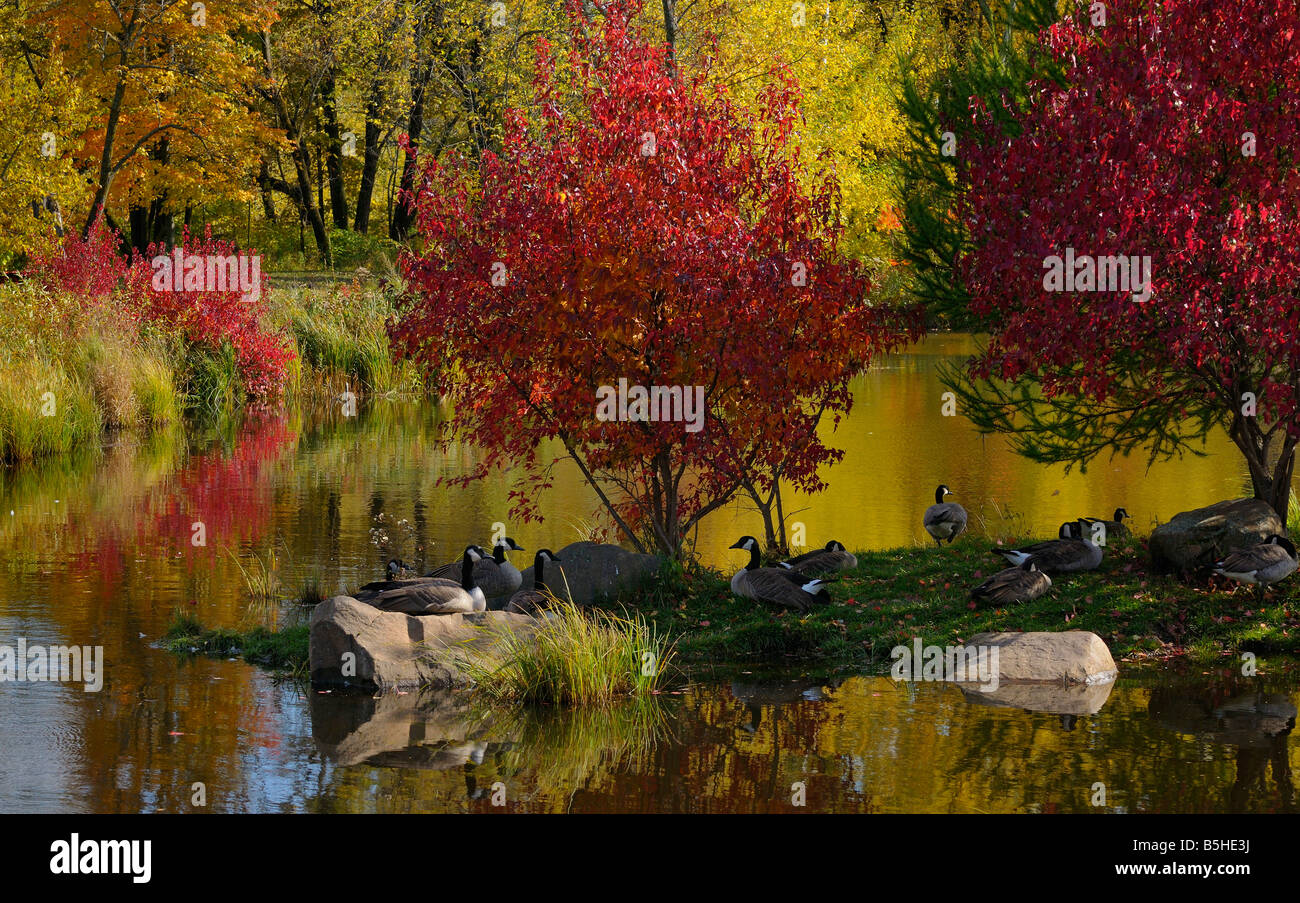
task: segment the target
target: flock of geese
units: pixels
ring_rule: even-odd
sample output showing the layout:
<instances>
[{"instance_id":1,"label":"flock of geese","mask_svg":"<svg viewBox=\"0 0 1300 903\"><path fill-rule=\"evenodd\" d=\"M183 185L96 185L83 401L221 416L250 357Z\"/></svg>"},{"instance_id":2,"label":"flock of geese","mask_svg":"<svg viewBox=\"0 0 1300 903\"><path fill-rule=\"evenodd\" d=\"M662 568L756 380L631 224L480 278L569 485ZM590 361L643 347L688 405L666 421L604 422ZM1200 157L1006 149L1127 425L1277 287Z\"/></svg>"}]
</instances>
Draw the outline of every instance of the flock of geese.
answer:
<instances>
[{"instance_id":1,"label":"flock of geese","mask_svg":"<svg viewBox=\"0 0 1300 903\"><path fill-rule=\"evenodd\" d=\"M999 607L1031 601L1045 594L1052 586L1051 576L1095 570L1103 562L1103 548L1092 539L1122 538L1131 535L1123 521L1131 515L1122 507L1116 509L1111 519L1085 517L1062 523L1056 539L1015 548L993 548L1009 565L971 590L972 601ZM834 581L825 575L856 567L858 560L834 539L823 548L779 563L774 567L762 567L758 540L746 535L730 547L750 552L750 562L731 579L734 594L802 612L830 601L827 585ZM1258 592L1298 570L1296 547L1286 538L1275 534L1262 543L1234 551L1213 566L1214 572L1229 579L1256 586ZM944 500L952 491L942 484L935 491L935 503L926 509L921 523L940 548L945 540L950 544L967 529L968 515L962 505Z\"/></svg>"},{"instance_id":2,"label":"flock of geese","mask_svg":"<svg viewBox=\"0 0 1300 903\"><path fill-rule=\"evenodd\" d=\"M398 558L387 562L388 579L365 584L354 597L383 610L418 615L464 613L487 610L489 599L505 599L504 611L537 616L554 601L545 581L545 566L561 561L549 548L535 554L533 589L522 589L523 575L507 558L508 551L527 551L508 536L495 541L491 555L483 546L468 545L461 558L423 576L404 577L412 569ZM1127 511L1120 506L1110 520L1088 517L1062 523L1056 539L1014 548L993 548L1009 564L970 591L974 602L1000 607L1030 601L1044 595L1052 586L1051 576L1095 570L1103 561L1106 538L1128 537ZM830 574L857 567L858 559L837 541L772 566L762 566L759 540L747 534L729 548L749 551L749 563L730 580L734 595L802 612L831 601L827 586L834 581ZM1296 547L1287 538L1274 534L1264 542L1232 552L1214 565L1214 572L1235 581L1256 586L1259 593L1298 570ZM926 509L921 523L937 545L951 543L967 529L968 515L962 505L944 500L952 491L942 484L935 491L935 503ZM1100 546L1090 536L1103 539Z\"/></svg>"},{"instance_id":3,"label":"flock of geese","mask_svg":"<svg viewBox=\"0 0 1300 903\"><path fill-rule=\"evenodd\" d=\"M416 615L467 613L487 610L489 599L508 597L503 610L523 614L536 615L551 602L551 597L545 581L545 565L561 561L550 549L541 549L534 557L534 588L522 589L523 575L507 558L506 551L526 551L509 536L495 541L491 556L481 545L468 545L459 561L447 564L423 576L403 577L412 568L398 558L387 562L388 579L366 584L353 596L358 600L384 610Z\"/></svg>"}]
</instances>

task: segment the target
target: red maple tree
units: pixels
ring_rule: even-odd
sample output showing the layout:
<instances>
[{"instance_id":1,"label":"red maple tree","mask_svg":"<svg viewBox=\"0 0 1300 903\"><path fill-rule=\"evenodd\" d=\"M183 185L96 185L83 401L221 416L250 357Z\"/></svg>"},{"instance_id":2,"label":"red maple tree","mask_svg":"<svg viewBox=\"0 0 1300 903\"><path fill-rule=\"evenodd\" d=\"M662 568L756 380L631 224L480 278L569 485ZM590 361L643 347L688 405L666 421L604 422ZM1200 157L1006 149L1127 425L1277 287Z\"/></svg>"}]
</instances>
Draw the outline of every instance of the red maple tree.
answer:
<instances>
[{"instance_id":1,"label":"red maple tree","mask_svg":"<svg viewBox=\"0 0 1300 903\"><path fill-rule=\"evenodd\" d=\"M1176 453L1220 424L1246 458L1256 497L1267 500L1285 521L1300 424L1300 70L1300 14L1294 0L1224 3L1213 0L1115 0L1106 4L1104 27L1087 4L1040 35L1039 45L1063 64L1064 82L1043 79L1013 113L1014 129L1002 129L989 105L973 104L974 140L963 143L958 162L966 190L957 211L972 246L957 264L974 312L993 333L985 352L972 363L966 409L982 427L1011 432L1020 448L1041 460L1072 461L1147 446L1154 457ZM1151 260L1151 295L1145 301L1134 287L1083 281L1087 256ZM1077 261L1063 284L1052 284L1052 258L1071 254Z\"/></svg>"},{"instance_id":2,"label":"red maple tree","mask_svg":"<svg viewBox=\"0 0 1300 903\"><path fill-rule=\"evenodd\" d=\"M874 354L901 341L915 320L869 305L863 268L838 252L834 175L807 168L796 145L800 90L784 72L776 71L754 110L740 110L711 83L707 66L688 78L671 65L665 47L651 43L629 22L637 4L615 2L599 24L587 20L580 4L571 4L568 54L540 46L533 111L509 111L503 149L474 167L429 161L416 201L425 250L402 264L412 291L392 332L395 348L424 362L455 409L454 427L483 449L484 459L465 482L518 463L523 475L511 492L514 516L537 517L534 493L548 484L555 461L540 454L541 442L557 439L597 493L621 535L636 546L679 556L686 534L700 519L729 501L744 481L764 487L779 479L809 492L822 487L817 468L840 457L815 432L824 416L837 421L852 405L847 382ZM596 415L598 389L624 380L631 386L703 386L703 428L688 431L682 422L601 420Z\"/></svg>"}]
</instances>

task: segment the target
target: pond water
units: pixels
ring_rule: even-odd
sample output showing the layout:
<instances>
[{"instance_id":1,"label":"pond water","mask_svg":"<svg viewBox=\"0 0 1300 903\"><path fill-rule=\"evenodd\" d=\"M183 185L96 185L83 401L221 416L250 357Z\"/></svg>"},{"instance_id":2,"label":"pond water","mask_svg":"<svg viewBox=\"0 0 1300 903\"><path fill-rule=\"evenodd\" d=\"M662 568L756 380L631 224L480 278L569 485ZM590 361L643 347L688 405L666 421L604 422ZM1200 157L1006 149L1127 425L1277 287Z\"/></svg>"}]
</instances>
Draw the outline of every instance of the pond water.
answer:
<instances>
[{"instance_id":1,"label":"pond water","mask_svg":"<svg viewBox=\"0 0 1300 903\"><path fill-rule=\"evenodd\" d=\"M236 661L175 658L157 645L178 608L213 626L279 620L292 610L250 609L241 570L269 563L287 597L314 578L329 592L375 578L389 552L372 544L370 529L382 512L394 550L410 560L442 563L508 517L507 480L445 490L434 480L464 471L476 452L466 444L443 453L432 438L435 410L379 400L347 419L335 408L246 414L237 422L120 441L84 454L0 472L0 644L103 646L103 689L87 694L79 684L0 682L0 811L187 811L201 782L211 811L457 811L506 806L533 811L785 811L799 782L809 808L836 811L1090 811L1096 781L1107 785L1107 808L1131 811L1276 811L1297 807L1290 771L1300 756L1291 735L1300 688L1294 680L1247 683L1230 675L1127 670L1104 699L978 699L954 687L761 671L757 663L696 675L684 692L608 713L484 711L468 698L392 694L381 699L318 693ZM857 382L857 407L832 440L847 452L824 495L787 503L814 544L836 537L853 549L922 544L920 514L945 481L986 529L1051 533L1062 519L1127 507L1142 532L1175 512L1245 491L1246 480L1226 438L1211 440L1207 456L1148 467L1143 459L1100 462L1085 475L1027 463L994 437L982 439L960 418L944 417L936 364L970 351L968 336L939 336L883 362ZM590 531L594 501L572 468L560 467L541 505L546 521L508 526L522 546L558 548ZM759 533L758 517L738 504L704 522L696 545L702 560L724 568L740 565L728 547L741 533Z\"/></svg>"}]
</instances>

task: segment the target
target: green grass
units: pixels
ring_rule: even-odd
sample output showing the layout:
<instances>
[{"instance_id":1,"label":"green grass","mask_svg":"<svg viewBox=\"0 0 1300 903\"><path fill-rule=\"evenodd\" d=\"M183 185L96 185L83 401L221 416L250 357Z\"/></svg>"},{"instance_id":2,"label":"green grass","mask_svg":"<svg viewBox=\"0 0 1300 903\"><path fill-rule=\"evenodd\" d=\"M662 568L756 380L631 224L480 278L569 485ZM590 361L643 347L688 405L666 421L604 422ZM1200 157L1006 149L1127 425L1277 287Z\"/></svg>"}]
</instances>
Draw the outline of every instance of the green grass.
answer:
<instances>
[{"instance_id":1,"label":"green grass","mask_svg":"<svg viewBox=\"0 0 1300 903\"><path fill-rule=\"evenodd\" d=\"M295 340L298 352L312 378L307 383L308 389L327 384L331 391L337 391L342 381L358 393L383 394L419 390L420 380L416 367L394 360L388 341L387 322L395 313L392 294L374 285L355 282L326 289L289 288L279 291L276 316L288 326Z\"/></svg>"},{"instance_id":2,"label":"green grass","mask_svg":"<svg viewBox=\"0 0 1300 903\"><path fill-rule=\"evenodd\" d=\"M983 631L1034 631L1089 630L1104 638L1118 660L1184 656L1204 662L1231 653L1300 655L1300 585L1294 581L1275 588L1263 606L1257 605L1252 590L1190 585L1151 573L1143 541L1112 545L1098 571L1056 578L1051 592L1032 602L1002 609L969 608L969 589L1006 565L990 552L990 541L970 538L950 546L858 552L858 568L840 574L830 590L834 602L803 616L732 596L727 575L699 569L649 579L621 594L616 601L637 611L661 634L672 637L684 664L756 658L771 662L794 658L819 661L836 670L884 670L890 663L889 650L920 636L926 644L958 644Z\"/></svg>"},{"instance_id":3,"label":"green grass","mask_svg":"<svg viewBox=\"0 0 1300 903\"><path fill-rule=\"evenodd\" d=\"M241 656L248 662L296 676L305 675L308 667L309 645L309 626L304 623L274 631L258 625L244 631L227 628L206 628L191 616L177 613L164 636L164 646L173 653L180 655Z\"/></svg>"},{"instance_id":4,"label":"green grass","mask_svg":"<svg viewBox=\"0 0 1300 903\"><path fill-rule=\"evenodd\" d=\"M657 691L662 686L674 655L673 646L640 617L585 610L568 602L558 602L535 632L500 631L487 657L472 657L465 668L486 698L530 704L580 705L603 704L631 696L643 696Z\"/></svg>"}]
</instances>

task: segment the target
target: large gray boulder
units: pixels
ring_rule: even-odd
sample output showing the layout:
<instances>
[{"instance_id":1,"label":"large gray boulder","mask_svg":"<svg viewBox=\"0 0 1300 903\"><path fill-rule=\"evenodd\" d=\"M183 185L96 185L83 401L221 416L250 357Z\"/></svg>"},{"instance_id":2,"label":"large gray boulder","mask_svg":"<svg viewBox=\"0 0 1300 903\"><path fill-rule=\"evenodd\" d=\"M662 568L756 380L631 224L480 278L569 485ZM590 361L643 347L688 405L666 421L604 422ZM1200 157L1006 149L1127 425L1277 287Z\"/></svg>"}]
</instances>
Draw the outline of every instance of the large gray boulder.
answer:
<instances>
[{"instance_id":1,"label":"large gray boulder","mask_svg":"<svg viewBox=\"0 0 1300 903\"><path fill-rule=\"evenodd\" d=\"M584 541L571 544L556 552L560 564L549 564L545 571L545 581L551 592L561 599L568 599L585 607L602 595L612 595L621 587L647 574L657 572L660 564L659 556L628 551L618 546ZM522 571L524 589L533 589L533 566Z\"/></svg>"},{"instance_id":2,"label":"large gray boulder","mask_svg":"<svg viewBox=\"0 0 1300 903\"><path fill-rule=\"evenodd\" d=\"M491 656L499 630L510 630L531 633L539 623L529 616L498 612L412 616L398 612L386 612L347 596L336 596L317 605L310 619L309 667L313 684L383 690L425 687L448 689L469 686L472 682L464 670L467 660Z\"/></svg>"},{"instance_id":3,"label":"large gray boulder","mask_svg":"<svg viewBox=\"0 0 1300 903\"><path fill-rule=\"evenodd\" d=\"M1263 542L1273 533L1285 535L1285 528L1275 511L1265 501L1243 498L1223 501L1206 507L1180 513L1167 523L1157 527L1150 537L1149 548L1154 566L1159 572L1186 575L1211 566L1232 550Z\"/></svg>"},{"instance_id":4,"label":"large gray boulder","mask_svg":"<svg viewBox=\"0 0 1300 903\"><path fill-rule=\"evenodd\" d=\"M1100 637L1088 631L1071 630L1058 632L1002 632L977 634L968 639L964 645L976 648L997 648L999 684L1023 682L1049 682L1090 685L1108 683L1117 678L1118 670L1108 647Z\"/></svg>"}]
</instances>

